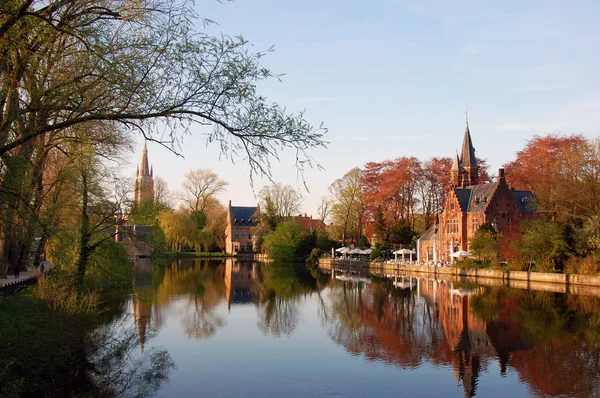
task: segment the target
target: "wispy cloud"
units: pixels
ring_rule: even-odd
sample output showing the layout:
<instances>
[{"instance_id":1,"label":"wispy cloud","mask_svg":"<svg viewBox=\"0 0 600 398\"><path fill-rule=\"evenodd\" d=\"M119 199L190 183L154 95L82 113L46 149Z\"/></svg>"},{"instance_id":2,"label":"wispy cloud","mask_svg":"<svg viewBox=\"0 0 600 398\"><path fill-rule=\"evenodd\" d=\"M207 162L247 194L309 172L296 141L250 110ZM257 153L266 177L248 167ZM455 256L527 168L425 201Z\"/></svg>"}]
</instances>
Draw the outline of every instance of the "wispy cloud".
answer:
<instances>
[{"instance_id":1,"label":"wispy cloud","mask_svg":"<svg viewBox=\"0 0 600 398\"><path fill-rule=\"evenodd\" d=\"M316 96L314 97L302 97L296 98L297 101L302 102L312 103L319 102L329 102L337 100L335 99L337 98L329 97L324 97Z\"/></svg>"},{"instance_id":2,"label":"wispy cloud","mask_svg":"<svg viewBox=\"0 0 600 398\"><path fill-rule=\"evenodd\" d=\"M463 54L476 54L482 52L482 50L480 46L472 44L473 45L469 45L461 49L460 52Z\"/></svg>"},{"instance_id":3,"label":"wispy cloud","mask_svg":"<svg viewBox=\"0 0 600 398\"><path fill-rule=\"evenodd\" d=\"M391 141L414 140L418 140L432 137L429 135L412 135L410 136L378 136L380 137L374 136L357 136L343 137L347 140L358 141L372 141L376 142L385 141Z\"/></svg>"},{"instance_id":4,"label":"wispy cloud","mask_svg":"<svg viewBox=\"0 0 600 398\"><path fill-rule=\"evenodd\" d=\"M514 124L508 124L492 125L491 128L502 131L507 131L520 132L518 131L539 133L542 132L553 132L564 131L569 128L573 128L574 126L566 124L523 124L518 123Z\"/></svg>"},{"instance_id":5,"label":"wispy cloud","mask_svg":"<svg viewBox=\"0 0 600 398\"><path fill-rule=\"evenodd\" d=\"M530 86L526 86L515 90L515 92L520 93L540 92L554 90L560 89L568 87L567 85L534 85Z\"/></svg>"}]
</instances>

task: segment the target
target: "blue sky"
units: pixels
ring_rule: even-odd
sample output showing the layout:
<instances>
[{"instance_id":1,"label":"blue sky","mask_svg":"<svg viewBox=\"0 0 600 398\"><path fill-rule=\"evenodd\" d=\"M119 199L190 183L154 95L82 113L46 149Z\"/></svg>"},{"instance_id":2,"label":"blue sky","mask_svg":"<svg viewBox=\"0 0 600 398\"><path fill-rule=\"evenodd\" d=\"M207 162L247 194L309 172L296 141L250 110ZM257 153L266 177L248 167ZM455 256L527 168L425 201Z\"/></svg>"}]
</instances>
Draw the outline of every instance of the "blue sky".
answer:
<instances>
[{"instance_id":1,"label":"blue sky","mask_svg":"<svg viewBox=\"0 0 600 398\"><path fill-rule=\"evenodd\" d=\"M313 151L312 155L326 170L309 170L305 175L309 192L303 189L289 154L283 152L280 162L273 162L274 180L300 188L304 197L303 211L315 215L318 201L332 182L354 167L362 167L366 162L414 156L423 160L436 156L452 156L460 146L465 124L464 106L468 104L470 129L477 156L487 159L494 173L535 135L557 132L599 136L600 124L600 1L515 1L487 2L437 1L409 2L391 0L367 1L323 0L288 1L245 0L228 1L204 0L195 2L198 14L219 22L209 28L210 32L244 36L259 51L275 47L262 64L277 73L286 73L281 82L274 81L261 85L261 91L269 101L278 102L294 112L305 110L306 119L317 126L322 121L328 129L329 148ZM228 159L219 159L218 146L207 146L199 129L193 136L184 136L181 159L155 144L149 144L149 158L156 174L167 180L172 190L179 190L185 171L194 168L211 168L231 185L219 198L224 203L231 199L234 205L252 205L257 202L256 193L269 181L258 179L250 186L247 167L241 159L234 166ZM127 170L133 177L144 143L139 139Z\"/></svg>"}]
</instances>

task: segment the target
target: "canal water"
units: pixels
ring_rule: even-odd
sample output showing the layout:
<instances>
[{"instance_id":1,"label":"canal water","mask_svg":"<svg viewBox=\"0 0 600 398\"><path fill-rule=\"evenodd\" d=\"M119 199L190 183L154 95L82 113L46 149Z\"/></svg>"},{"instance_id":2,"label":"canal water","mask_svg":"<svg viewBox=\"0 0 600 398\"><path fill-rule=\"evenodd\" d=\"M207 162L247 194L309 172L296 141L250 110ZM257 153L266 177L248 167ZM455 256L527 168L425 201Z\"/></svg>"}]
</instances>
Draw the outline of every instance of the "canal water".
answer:
<instances>
[{"instance_id":1,"label":"canal water","mask_svg":"<svg viewBox=\"0 0 600 398\"><path fill-rule=\"evenodd\" d=\"M124 395L152 395L162 397L348 397L386 396L459 397L526 397L531 396L600 397L600 298L446 282L438 280L361 275L347 272L332 273L297 265L246 263L229 259L221 261L182 260L171 263L139 263L132 297L121 304L122 311L107 323L104 333L119 331L133 337L133 348L120 363L121 368L132 371L120 391ZM108 378L115 383L122 379Z\"/></svg>"}]
</instances>

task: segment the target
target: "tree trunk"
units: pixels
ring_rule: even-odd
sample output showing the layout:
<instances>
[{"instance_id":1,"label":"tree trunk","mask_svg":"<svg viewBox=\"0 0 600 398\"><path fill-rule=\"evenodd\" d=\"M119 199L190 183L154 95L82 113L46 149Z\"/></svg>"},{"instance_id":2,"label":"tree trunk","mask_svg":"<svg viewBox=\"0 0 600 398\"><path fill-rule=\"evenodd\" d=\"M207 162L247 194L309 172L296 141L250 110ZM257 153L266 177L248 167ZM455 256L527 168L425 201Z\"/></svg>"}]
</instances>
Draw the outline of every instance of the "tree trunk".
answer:
<instances>
[{"instance_id":1,"label":"tree trunk","mask_svg":"<svg viewBox=\"0 0 600 398\"><path fill-rule=\"evenodd\" d=\"M88 205L88 189L87 172L83 169L81 173L82 179L82 208L81 206L82 216L80 234L80 244L79 255L77 263L75 285L77 290L81 291L83 287L85 274L88 261L91 254L90 242L89 217L87 209Z\"/></svg>"}]
</instances>

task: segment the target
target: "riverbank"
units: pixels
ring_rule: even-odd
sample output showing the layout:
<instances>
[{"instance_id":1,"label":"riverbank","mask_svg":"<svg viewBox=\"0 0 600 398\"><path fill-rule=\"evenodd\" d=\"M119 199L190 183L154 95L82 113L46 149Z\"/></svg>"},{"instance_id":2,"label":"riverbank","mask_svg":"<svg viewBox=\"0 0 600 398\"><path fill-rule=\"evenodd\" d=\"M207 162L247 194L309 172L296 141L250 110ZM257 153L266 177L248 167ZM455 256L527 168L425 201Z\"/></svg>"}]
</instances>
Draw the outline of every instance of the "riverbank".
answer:
<instances>
[{"instance_id":1,"label":"riverbank","mask_svg":"<svg viewBox=\"0 0 600 398\"><path fill-rule=\"evenodd\" d=\"M90 314L72 314L52 309L48 304L35 298L31 288L10 297L0 305L0 340L2 344L0 351L0 396L73 396L94 390L91 380L87 380L85 373L88 365L86 354L86 338L94 323Z\"/></svg>"},{"instance_id":2,"label":"riverbank","mask_svg":"<svg viewBox=\"0 0 600 398\"><path fill-rule=\"evenodd\" d=\"M538 290L554 291L564 293L600 295L600 276L569 274L558 274L487 269L469 269L453 267L441 267L375 262L340 260L328 258L319 259L319 268L328 269L342 267L350 269L367 271L374 274L406 276L414 276L438 279L446 278L462 282L489 285L504 285L519 288L534 288Z\"/></svg>"}]
</instances>

